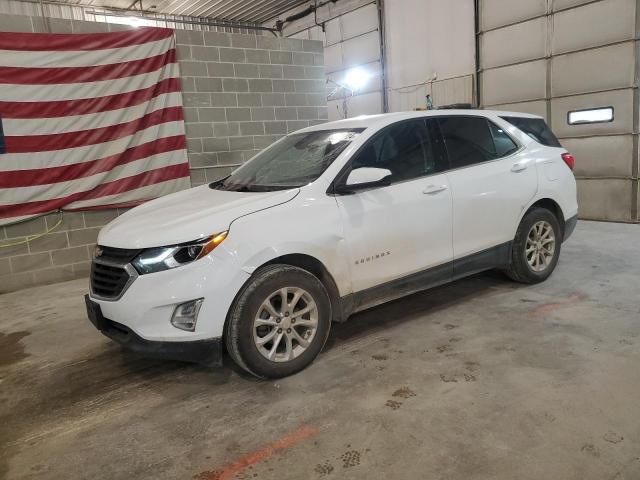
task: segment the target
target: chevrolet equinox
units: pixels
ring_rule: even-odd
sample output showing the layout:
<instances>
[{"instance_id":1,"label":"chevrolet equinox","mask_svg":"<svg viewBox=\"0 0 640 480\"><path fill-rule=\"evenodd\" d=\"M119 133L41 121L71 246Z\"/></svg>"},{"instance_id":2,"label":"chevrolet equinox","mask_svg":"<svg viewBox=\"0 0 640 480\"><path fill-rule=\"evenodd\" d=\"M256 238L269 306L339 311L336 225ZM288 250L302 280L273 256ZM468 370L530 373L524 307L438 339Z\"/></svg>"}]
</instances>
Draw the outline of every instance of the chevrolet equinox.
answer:
<instances>
[{"instance_id":1,"label":"chevrolet equinox","mask_svg":"<svg viewBox=\"0 0 640 480\"><path fill-rule=\"evenodd\" d=\"M222 180L152 200L119 216L100 231L91 271L90 294L85 297L89 319L103 334L135 351L209 365L221 365L223 349L242 369L262 378L276 378L296 373L311 363L326 343L332 321L345 321L352 313L487 269L501 269L516 282L533 283L544 281L556 267L563 241L573 232L577 216L576 184L572 171L574 159L559 143L542 118L528 114L477 110L443 110L366 116L316 125L283 137Z\"/></svg>"}]
</instances>

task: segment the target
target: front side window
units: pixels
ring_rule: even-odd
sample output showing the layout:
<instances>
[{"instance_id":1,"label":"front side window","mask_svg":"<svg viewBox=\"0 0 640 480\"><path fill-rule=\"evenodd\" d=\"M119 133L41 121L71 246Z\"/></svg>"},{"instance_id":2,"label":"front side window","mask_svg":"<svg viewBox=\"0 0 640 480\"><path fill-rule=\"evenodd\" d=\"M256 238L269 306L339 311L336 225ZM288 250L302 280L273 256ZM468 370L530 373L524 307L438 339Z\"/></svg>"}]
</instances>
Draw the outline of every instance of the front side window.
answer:
<instances>
[{"instance_id":1,"label":"front side window","mask_svg":"<svg viewBox=\"0 0 640 480\"><path fill-rule=\"evenodd\" d=\"M220 181L212 183L210 187L215 189L237 191L272 191L300 187L316 180L346 148L364 129L346 129L344 130L325 130L289 135L260 153L228 177Z\"/></svg>"},{"instance_id":2,"label":"front side window","mask_svg":"<svg viewBox=\"0 0 640 480\"><path fill-rule=\"evenodd\" d=\"M366 167L383 168L391 171L391 183L414 179L437 171L437 166L429 133L424 120L418 120L409 122L404 122L388 127L380 134L370 140L354 159L352 163L352 170L357 168Z\"/></svg>"}]
</instances>

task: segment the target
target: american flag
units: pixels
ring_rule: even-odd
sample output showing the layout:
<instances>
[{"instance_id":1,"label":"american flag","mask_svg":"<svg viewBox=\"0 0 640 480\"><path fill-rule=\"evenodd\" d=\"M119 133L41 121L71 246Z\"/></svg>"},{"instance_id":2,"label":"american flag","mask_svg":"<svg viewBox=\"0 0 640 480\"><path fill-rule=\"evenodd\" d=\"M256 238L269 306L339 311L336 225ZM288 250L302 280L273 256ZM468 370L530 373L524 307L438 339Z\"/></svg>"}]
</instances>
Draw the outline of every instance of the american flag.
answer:
<instances>
[{"instance_id":1,"label":"american flag","mask_svg":"<svg viewBox=\"0 0 640 480\"><path fill-rule=\"evenodd\" d=\"M80 210L131 206L190 186L179 74L173 30L157 28L140 28L112 33L78 34L0 33L0 226L36 215L57 210Z\"/></svg>"}]
</instances>

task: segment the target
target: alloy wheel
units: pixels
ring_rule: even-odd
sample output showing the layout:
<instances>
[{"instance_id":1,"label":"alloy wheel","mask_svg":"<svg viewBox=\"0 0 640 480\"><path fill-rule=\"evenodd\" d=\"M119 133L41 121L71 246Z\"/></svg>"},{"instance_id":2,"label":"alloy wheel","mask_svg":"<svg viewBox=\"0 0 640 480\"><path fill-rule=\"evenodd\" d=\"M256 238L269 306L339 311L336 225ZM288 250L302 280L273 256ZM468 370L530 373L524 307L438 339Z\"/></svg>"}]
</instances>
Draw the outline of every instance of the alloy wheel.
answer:
<instances>
[{"instance_id":1,"label":"alloy wheel","mask_svg":"<svg viewBox=\"0 0 640 480\"><path fill-rule=\"evenodd\" d=\"M556 246L555 234L552 225L546 221L542 220L535 223L529 231L527 238L525 249L526 260L530 268L536 272L542 272L549 266L553 259Z\"/></svg>"},{"instance_id":2,"label":"alloy wheel","mask_svg":"<svg viewBox=\"0 0 640 480\"><path fill-rule=\"evenodd\" d=\"M318 323L318 310L315 300L306 290L298 287L284 287L270 294L262 303L258 309L253 324L253 337L255 345L260 353L269 360L275 362L285 362L293 360L303 353L311 344L316 334Z\"/></svg>"}]
</instances>

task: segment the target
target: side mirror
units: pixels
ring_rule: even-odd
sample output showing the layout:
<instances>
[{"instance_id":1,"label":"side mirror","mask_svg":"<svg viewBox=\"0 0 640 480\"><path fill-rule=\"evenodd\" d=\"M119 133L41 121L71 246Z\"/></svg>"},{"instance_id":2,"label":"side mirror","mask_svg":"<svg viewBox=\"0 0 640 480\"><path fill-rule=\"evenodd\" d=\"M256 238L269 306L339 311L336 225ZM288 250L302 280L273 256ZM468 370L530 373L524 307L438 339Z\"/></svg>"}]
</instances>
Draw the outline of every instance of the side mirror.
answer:
<instances>
[{"instance_id":1,"label":"side mirror","mask_svg":"<svg viewBox=\"0 0 640 480\"><path fill-rule=\"evenodd\" d=\"M344 185L340 186L337 190L337 193L352 193L357 190L381 186L390 185L391 171L387 169L368 167L360 167L352 170L348 176Z\"/></svg>"}]
</instances>

